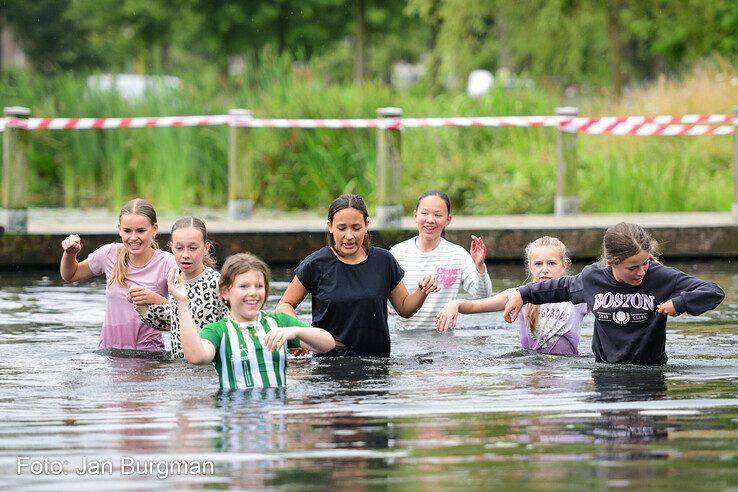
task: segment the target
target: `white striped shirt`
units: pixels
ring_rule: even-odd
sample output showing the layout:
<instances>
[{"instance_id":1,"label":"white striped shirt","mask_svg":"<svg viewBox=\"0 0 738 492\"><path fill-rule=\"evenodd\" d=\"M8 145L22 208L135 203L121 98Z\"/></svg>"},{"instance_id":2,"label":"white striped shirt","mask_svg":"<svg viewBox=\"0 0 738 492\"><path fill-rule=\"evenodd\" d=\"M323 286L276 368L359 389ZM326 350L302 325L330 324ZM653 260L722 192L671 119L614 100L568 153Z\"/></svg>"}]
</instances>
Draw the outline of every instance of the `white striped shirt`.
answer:
<instances>
[{"instance_id":1,"label":"white striped shirt","mask_svg":"<svg viewBox=\"0 0 738 492\"><path fill-rule=\"evenodd\" d=\"M492 284L488 272L479 273L469 252L462 247L443 239L435 250L428 252L423 252L418 249L416 244L417 236L392 246L391 252L405 272L403 280L410 294L416 289L421 278L426 275L437 277L441 291L429 294L420 310L411 319L397 317L396 329L401 330L421 328L435 328L434 320L439 311L450 301L456 299L461 287L474 298L481 298L490 296L492 292Z\"/></svg>"}]
</instances>

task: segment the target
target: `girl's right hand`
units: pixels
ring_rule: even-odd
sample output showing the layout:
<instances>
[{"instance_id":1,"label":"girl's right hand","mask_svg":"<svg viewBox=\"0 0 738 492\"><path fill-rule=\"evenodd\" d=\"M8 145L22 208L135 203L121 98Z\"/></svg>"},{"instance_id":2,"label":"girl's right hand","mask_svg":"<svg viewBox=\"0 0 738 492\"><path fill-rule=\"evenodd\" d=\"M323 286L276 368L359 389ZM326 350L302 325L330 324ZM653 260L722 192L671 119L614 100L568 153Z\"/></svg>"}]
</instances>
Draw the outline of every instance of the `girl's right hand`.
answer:
<instances>
[{"instance_id":1,"label":"girl's right hand","mask_svg":"<svg viewBox=\"0 0 738 492\"><path fill-rule=\"evenodd\" d=\"M177 275L177 268L173 267L167 277L167 283L169 292L176 301L181 302L188 302L188 296L183 275Z\"/></svg>"},{"instance_id":2,"label":"girl's right hand","mask_svg":"<svg viewBox=\"0 0 738 492\"><path fill-rule=\"evenodd\" d=\"M75 255L81 251L81 240L79 235L73 234L68 236L62 241L61 246L64 252L68 254Z\"/></svg>"},{"instance_id":3,"label":"girl's right hand","mask_svg":"<svg viewBox=\"0 0 738 492\"><path fill-rule=\"evenodd\" d=\"M523 305L523 301L520 292L516 290L514 294L510 298L505 305L503 313L503 318L509 323L515 321L518 316Z\"/></svg>"},{"instance_id":4,"label":"girl's right hand","mask_svg":"<svg viewBox=\"0 0 738 492\"><path fill-rule=\"evenodd\" d=\"M459 308L459 303L456 299L455 301L450 301L438 314L435 319L435 323L437 328L438 333L444 333L450 328L455 329Z\"/></svg>"}]
</instances>

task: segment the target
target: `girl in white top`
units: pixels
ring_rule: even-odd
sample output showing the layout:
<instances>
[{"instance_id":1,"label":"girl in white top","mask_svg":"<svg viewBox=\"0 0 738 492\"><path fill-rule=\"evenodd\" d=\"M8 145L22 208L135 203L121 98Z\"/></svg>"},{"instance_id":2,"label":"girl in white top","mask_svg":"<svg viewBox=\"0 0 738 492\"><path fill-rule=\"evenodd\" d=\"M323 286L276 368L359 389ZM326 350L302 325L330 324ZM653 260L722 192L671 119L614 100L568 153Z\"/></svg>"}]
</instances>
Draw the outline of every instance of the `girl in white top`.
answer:
<instances>
[{"instance_id":1,"label":"girl in white top","mask_svg":"<svg viewBox=\"0 0 738 492\"><path fill-rule=\"evenodd\" d=\"M470 251L445 239L445 229L452 221L450 200L445 193L437 190L428 190L421 195L412 215L418 227L418 235L392 247L390 251L405 272L403 281L407 287L417 285L422 276L429 275L436 277L437 283L441 290L428 298L418 312L411 318L398 317L396 324L398 330L425 328L435 328L435 316L450 301L456 299L461 287L474 298L482 298L490 296L492 291L492 284L485 265L486 247L481 238L472 235Z\"/></svg>"}]
</instances>

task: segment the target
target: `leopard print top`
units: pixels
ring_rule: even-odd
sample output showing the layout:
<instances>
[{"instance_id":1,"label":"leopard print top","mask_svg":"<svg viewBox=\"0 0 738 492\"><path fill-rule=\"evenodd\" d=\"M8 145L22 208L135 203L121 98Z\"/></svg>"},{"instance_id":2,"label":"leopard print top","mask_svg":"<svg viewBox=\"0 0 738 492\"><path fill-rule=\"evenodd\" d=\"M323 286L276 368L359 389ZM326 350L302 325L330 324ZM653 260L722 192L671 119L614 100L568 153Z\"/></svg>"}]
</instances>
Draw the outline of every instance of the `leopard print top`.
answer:
<instances>
[{"instance_id":1,"label":"leopard print top","mask_svg":"<svg viewBox=\"0 0 738 492\"><path fill-rule=\"evenodd\" d=\"M218 283L221 274L207 266L201 275L193 279L185 281L189 299L189 306L195 326L200 329L207 324L216 322L228 316L228 309L224 304L219 294ZM149 305L145 314L141 315L144 322L159 330L171 330L171 350L172 358L184 358L179 326L177 301L170 295L168 304L160 305Z\"/></svg>"}]
</instances>

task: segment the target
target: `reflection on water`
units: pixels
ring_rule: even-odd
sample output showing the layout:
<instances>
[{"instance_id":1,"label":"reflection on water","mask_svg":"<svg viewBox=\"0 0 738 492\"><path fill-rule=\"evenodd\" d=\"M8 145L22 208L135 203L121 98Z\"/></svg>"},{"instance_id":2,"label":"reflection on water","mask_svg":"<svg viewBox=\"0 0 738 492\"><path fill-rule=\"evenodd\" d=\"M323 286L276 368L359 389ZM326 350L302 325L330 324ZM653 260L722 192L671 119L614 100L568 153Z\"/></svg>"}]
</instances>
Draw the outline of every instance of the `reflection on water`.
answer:
<instances>
[{"instance_id":1,"label":"reflection on water","mask_svg":"<svg viewBox=\"0 0 738 492\"><path fill-rule=\"evenodd\" d=\"M104 310L103 284L95 283L62 287L55 273L23 275L0 273L0 413L0 487L39 490L229 488L351 489L626 488L728 489L738 483L738 273L731 262L680 267L722 284L729 295L719 310L697 318L680 318L670 322L667 346L670 363L663 367L596 365L591 354L591 319L584 326L579 357L554 357L520 350L517 331L496 314L464 316L455 332L438 336L433 330L392 334L392 359L316 358L292 362L288 370L288 388L221 393L212 367L196 367L160 358L122 357L117 353L95 351ZM124 475L123 458L143 463L211 463L208 473L158 472L152 468ZM65 473L18 471L19 456L43 464L43 459L65 463ZM522 282L522 268L491 267L497 290ZM112 473L74 473L83 461L107 460L115 465ZM299 313L309 320L308 302ZM274 291L268 302L273 306L280 294ZM284 290L286 282L276 281L276 290Z\"/></svg>"}]
</instances>

